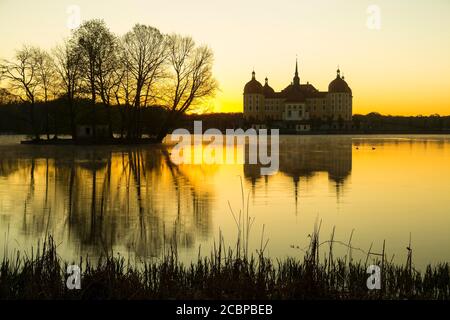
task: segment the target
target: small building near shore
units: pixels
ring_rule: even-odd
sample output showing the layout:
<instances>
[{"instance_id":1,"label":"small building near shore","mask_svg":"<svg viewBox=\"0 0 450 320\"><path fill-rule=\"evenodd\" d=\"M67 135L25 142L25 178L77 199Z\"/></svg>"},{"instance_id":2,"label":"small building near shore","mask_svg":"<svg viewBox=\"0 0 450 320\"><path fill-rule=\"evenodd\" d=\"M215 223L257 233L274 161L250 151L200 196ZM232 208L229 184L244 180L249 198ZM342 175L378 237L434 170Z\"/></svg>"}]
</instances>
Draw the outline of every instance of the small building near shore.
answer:
<instances>
[{"instance_id":1,"label":"small building near shore","mask_svg":"<svg viewBox=\"0 0 450 320\"><path fill-rule=\"evenodd\" d=\"M98 125L84 124L80 124L82 125L77 125L77 138L80 139L90 139L97 138L109 138L109 126L107 125L102 124ZM95 130L95 134L94 136L94 132Z\"/></svg>"}]
</instances>

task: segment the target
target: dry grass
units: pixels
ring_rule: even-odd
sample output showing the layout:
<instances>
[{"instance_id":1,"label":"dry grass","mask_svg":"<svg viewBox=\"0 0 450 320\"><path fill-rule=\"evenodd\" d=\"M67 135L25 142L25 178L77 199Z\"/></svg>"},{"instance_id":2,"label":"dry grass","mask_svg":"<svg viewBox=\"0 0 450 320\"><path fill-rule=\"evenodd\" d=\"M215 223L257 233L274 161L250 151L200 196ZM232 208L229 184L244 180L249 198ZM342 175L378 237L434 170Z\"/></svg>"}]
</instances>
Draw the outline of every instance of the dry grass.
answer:
<instances>
[{"instance_id":1,"label":"dry grass","mask_svg":"<svg viewBox=\"0 0 450 320\"><path fill-rule=\"evenodd\" d=\"M68 265L58 257L55 244L51 237L34 253L29 256L16 255L14 259L4 258L0 267L0 299L7 299L450 299L450 269L448 263L428 266L423 274L412 269L410 262L403 266L384 261L383 268L383 290L368 290L366 286L366 263L358 262L345 258L334 259L331 251L321 263L318 258L319 254L318 230L312 235L310 245L303 259L288 258L282 261L275 261L264 256L264 250L258 250L257 255L249 255L245 245L237 246L235 250L225 248L221 240L209 257L201 258L187 266L179 262L175 250L171 249L158 261L136 264L119 257L106 256L94 264L87 260L81 259L78 263L82 269L81 290L67 290L65 269ZM241 247L246 253L239 252Z\"/></svg>"}]
</instances>

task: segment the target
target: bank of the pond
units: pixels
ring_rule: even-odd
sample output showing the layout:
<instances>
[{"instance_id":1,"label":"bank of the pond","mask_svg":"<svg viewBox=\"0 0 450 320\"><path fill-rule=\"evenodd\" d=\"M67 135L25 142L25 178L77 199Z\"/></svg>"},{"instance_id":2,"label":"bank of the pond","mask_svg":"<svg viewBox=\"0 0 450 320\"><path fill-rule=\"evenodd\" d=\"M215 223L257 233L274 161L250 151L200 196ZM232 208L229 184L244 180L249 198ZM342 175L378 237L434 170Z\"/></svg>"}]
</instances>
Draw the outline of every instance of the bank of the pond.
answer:
<instances>
[{"instance_id":1,"label":"bank of the pond","mask_svg":"<svg viewBox=\"0 0 450 320\"><path fill-rule=\"evenodd\" d=\"M153 138L129 139L121 138L95 139L77 139L77 140L69 138L60 138L56 139L40 139L24 140L20 141L21 144L30 145L38 145L42 146L47 145L142 145L155 144L160 143Z\"/></svg>"},{"instance_id":2,"label":"bank of the pond","mask_svg":"<svg viewBox=\"0 0 450 320\"><path fill-rule=\"evenodd\" d=\"M343 259L334 259L331 253L324 262L318 262L314 243L303 259L290 258L275 261L265 257L262 253L247 257L235 250L223 250L221 245L207 258L200 258L195 263L185 265L178 261L176 253L172 250L159 260L151 262L133 262L116 256L105 257L95 264L82 257L77 264L81 267L80 289L69 289L67 283L73 288L77 285L73 267L67 275L68 266L75 263L60 261L55 245L50 239L36 254L24 256L18 254L13 258L3 258L0 269L0 299L7 299L450 299L450 269L448 263L430 265L422 272L415 271L410 262L405 265L396 265L381 259L379 264L381 268L381 289L369 290L367 286L367 263L347 261L347 256Z\"/></svg>"}]
</instances>

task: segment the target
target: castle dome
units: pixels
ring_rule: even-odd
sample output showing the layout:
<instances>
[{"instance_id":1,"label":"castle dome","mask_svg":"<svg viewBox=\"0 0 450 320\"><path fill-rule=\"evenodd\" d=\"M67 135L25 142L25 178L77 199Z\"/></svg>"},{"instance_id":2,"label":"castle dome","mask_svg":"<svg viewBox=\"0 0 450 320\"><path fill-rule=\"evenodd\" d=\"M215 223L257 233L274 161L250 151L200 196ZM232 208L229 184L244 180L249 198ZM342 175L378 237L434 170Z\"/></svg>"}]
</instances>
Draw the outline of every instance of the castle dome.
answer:
<instances>
[{"instance_id":1,"label":"castle dome","mask_svg":"<svg viewBox=\"0 0 450 320\"><path fill-rule=\"evenodd\" d=\"M332 81L330 83L328 87L328 92L333 93L347 93L352 94L351 88L349 87L347 83L340 75L340 71L338 68L337 73L337 77Z\"/></svg>"},{"instance_id":2,"label":"castle dome","mask_svg":"<svg viewBox=\"0 0 450 320\"><path fill-rule=\"evenodd\" d=\"M268 83L268 79L266 76L265 81L265 85L263 87L263 93L265 97L271 97L275 95L275 91L274 90Z\"/></svg>"},{"instance_id":3,"label":"castle dome","mask_svg":"<svg viewBox=\"0 0 450 320\"><path fill-rule=\"evenodd\" d=\"M252 75L252 79L245 85L244 90L244 94L262 94L263 92L263 87L260 82L255 79L255 73L253 70Z\"/></svg>"}]
</instances>

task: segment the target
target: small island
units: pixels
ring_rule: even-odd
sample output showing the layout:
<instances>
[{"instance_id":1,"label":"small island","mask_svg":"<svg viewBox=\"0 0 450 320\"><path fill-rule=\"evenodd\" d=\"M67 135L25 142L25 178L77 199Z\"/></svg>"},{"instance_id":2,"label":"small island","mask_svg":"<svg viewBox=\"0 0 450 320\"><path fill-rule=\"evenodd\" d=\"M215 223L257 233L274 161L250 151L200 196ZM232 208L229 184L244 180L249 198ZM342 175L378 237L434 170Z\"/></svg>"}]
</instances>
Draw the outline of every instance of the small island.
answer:
<instances>
[{"instance_id":1,"label":"small island","mask_svg":"<svg viewBox=\"0 0 450 320\"><path fill-rule=\"evenodd\" d=\"M212 74L213 53L209 47L196 44L191 37L174 34L168 35L151 26L137 24L127 33L119 36L111 32L103 20L93 19L85 22L71 33L70 37L50 51L38 47L25 45L16 52L13 59L1 61L1 76L7 87L1 89L0 110L4 120L3 132L28 133L31 139L23 142L34 144L71 144L75 143L116 144L154 143L161 142L181 116L199 106L206 99L213 96L217 88L217 83ZM59 135L70 135L62 140Z\"/></svg>"}]
</instances>

